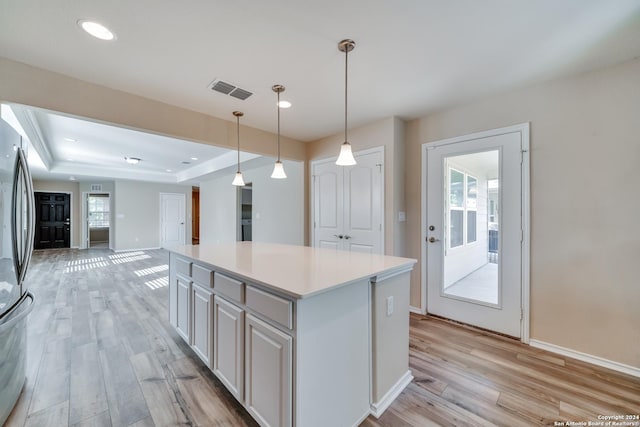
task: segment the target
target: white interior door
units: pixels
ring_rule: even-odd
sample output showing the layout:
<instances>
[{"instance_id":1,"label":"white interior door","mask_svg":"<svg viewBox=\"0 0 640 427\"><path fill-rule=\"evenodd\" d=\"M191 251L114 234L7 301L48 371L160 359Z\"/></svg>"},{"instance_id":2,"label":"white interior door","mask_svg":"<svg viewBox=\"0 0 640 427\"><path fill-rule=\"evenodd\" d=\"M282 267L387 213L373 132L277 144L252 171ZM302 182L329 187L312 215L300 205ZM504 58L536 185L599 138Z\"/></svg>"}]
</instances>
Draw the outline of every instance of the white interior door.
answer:
<instances>
[{"instance_id":1,"label":"white interior door","mask_svg":"<svg viewBox=\"0 0 640 427\"><path fill-rule=\"evenodd\" d=\"M356 155L357 164L350 167L344 168L344 233L343 244L345 249L349 251L382 254L384 250L382 243L383 190L382 179L383 175L382 166L382 153L378 151L372 153Z\"/></svg>"},{"instance_id":2,"label":"white interior door","mask_svg":"<svg viewBox=\"0 0 640 427\"><path fill-rule=\"evenodd\" d=\"M384 190L383 173L383 149L375 149L370 151L353 154L358 164L349 167L338 166L331 160L315 163L313 167L313 243L315 247L382 254L384 250L383 235Z\"/></svg>"},{"instance_id":3,"label":"white interior door","mask_svg":"<svg viewBox=\"0 0 640 427\"><path fill-rule=\"evenodd\" d=\"M528 141L520 130L444 141L428 145L426 151L426 228L427 312L519 338L522 332L523 286L523 239L525 235L523 219L523 173L522 160Z\"/></svg>"},{"instance_id":4,"label":"white interior door","mask_svg":"<svg viewBox=\"0 0 640 427\"><path fill-rule=\"evenodd\" d=\"M185 203L185 195L178 193L161 193L161 216L160 220L161 230L161 247L168 247L174 245L181 245L185 244L185 218L186 214Z\"/></svg>"},{"instance_id":5,"label":"white interior door","mask_svg":"<svg viewBox=\"0 0 640 427\"><path fill-rule=\"evenodd\" d=\"M314 201L313 205L314 219L314 247L338 249L342 249L342 241L340 237L344 235L343 196L344 191L343 176L344 178L342 167L338 166L332 161L328 161L321 163L315 164L313 168Z\"/></svg>"}]
</instances>

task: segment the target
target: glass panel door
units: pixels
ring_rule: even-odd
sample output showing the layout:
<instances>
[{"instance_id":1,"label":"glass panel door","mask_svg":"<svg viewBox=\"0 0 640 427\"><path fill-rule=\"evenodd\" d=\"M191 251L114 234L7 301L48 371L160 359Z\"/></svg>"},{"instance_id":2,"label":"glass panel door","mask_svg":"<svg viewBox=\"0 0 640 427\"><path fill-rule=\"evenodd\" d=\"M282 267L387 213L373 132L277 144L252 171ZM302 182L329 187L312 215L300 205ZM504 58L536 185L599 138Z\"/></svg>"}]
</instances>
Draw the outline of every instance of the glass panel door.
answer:
<instances>
[{"instance_id":1,"label":"glass panel door","mask_svg":"<svg viewBox=\"0 0 640 427\"><path fill-rule=\"evenodd\" d=\"M497 222L489 223L489 182L499 182L499 150L491 150L486 152L444 157L443 166L448 176L445 182L444 192L445 196L444 204L448 242L444 258L444 279L442 283L442 296L476 301L484 304L499 305L499 279L498 256L490 257L490 227L497 232L498 228ZM497 193L493 198L495 208L498 202Z\"/></svg>"}]
</instances>

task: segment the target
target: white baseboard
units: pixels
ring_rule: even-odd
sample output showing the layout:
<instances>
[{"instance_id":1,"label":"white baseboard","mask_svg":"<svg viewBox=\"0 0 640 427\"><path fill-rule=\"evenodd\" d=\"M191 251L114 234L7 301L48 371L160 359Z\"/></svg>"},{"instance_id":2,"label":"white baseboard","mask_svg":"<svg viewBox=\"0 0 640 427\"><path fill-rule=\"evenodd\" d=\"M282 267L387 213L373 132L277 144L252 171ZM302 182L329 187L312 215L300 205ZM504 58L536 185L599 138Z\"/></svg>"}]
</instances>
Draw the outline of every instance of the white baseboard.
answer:
<instances>
[{"instance_id":1,"label":"white baseboard","mask_svg":"<svg viewBox=\"0 0 640 427\"><path fill-rule=\"evenodd\" d=\"M409 369L388 392L381 398L379 402L372 403L370 406L371 408L371 414L378 418L384 413L384 412L399 395L411 382L414 377Z\"/></svg>"},{"instance_id":2,"label":"white baseboard","mask_svg":"<svg viewBox=\"0 0 640 427\"><path fill-rule=\"evenodd\" d=\"M412 306L409 306L409 311L413 313L419 314L426 315L426 310L424 310L420 308Z\"/></svg>"},{"instance_id":3,"label":"white baseboard","mask_svg":"<svg viewBox=\"0 0 640 427\"><path fill-rule=\"evenodd\" d=\"M530 339L530 346L542 349L551 352L559 354L589 363L637 377L640 377L640 368L624 364L596 356L548 343L532 339Z\"/></svg>"}]
</instances>

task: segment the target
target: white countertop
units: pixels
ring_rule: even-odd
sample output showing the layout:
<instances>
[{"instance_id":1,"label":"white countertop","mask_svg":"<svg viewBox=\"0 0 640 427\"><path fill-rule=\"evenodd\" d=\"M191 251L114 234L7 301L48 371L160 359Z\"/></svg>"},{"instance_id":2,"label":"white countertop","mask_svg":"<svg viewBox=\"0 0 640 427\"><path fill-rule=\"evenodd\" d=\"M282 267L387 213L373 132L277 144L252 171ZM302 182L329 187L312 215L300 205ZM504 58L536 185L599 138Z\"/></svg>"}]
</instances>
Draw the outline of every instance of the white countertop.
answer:
<instances>
[{"instance_id":1,"label":"white countertop","mask_svg":"<svg viewBox=\"0 0 640 427\"><path fill-rule=\"evenodd\" d=\"M166 249L172 252L210 265L216 271L227 272L281 292L294 298L304 298L359 280L397 271L410 270L416 262L414 259L340 251L302 246L249 242L235 242L222 244L174 246Z\"/></svg>"}]
</instances>

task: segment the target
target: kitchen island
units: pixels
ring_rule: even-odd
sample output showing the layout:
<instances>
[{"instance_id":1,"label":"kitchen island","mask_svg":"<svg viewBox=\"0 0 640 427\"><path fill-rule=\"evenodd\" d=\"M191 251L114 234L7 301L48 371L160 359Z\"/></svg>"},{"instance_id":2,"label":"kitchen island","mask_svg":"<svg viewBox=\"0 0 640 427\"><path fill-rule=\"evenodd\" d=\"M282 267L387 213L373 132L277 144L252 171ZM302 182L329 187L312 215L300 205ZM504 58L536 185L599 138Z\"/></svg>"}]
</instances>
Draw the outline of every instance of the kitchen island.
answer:
<instances>
[{"instance_id":1,"label":"kitchen island","mask_svg":"<svg viewBox=\"0 0 640 427\"><path fill-rule=\"evenodd\" d=\"M411 259L288 245L244 242L214 245L187 245L170 247L169 319L180 335L260 425L273 427L356 426L370 414L380 416L412 379L408 366L409 319L409 275L415 261Z\"/></svg>"}]
</instances>

